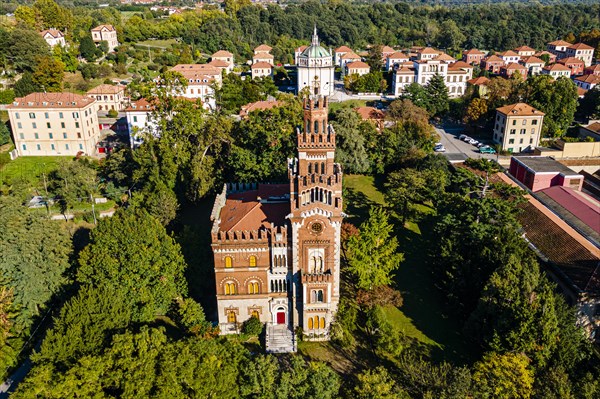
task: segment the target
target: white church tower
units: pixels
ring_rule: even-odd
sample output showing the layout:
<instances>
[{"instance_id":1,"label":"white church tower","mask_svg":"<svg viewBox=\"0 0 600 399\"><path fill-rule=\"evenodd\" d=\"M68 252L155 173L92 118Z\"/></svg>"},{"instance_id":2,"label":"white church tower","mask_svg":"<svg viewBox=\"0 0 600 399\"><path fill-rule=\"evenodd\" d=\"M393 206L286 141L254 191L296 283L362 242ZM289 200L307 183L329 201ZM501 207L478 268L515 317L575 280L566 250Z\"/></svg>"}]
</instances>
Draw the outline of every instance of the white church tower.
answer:
<instances>
[{"instance_id":1,"label":"white church tower","mask_svg":"<svg viewBox=\"0 0 600 399\"><path fill-rule=\"evenodd\" d=\"M309 87L311 95L326 96L331 96L334 92L334 68L332 52L320 46L316 26L315 27L311 45L298 55L296 60L297 68L297 92L299 93L304 87Z\"/></svg>"}]
</instances>

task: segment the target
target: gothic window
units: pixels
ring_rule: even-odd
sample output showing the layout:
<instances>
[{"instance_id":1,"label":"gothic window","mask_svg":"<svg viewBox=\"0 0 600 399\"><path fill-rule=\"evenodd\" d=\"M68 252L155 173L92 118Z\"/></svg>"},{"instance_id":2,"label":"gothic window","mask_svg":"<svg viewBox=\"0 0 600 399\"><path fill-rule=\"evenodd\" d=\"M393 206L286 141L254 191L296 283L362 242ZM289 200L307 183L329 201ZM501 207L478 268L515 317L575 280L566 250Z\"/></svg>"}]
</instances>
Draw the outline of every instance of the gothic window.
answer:
<instances>
[{"instance_id":1,"label":"gothic window","mask_svg":"<svg viewBox=\"0 0 600 399\"><path fill-rule=\"evenodd\" d=\"M326 318L322 317L320 319L320 327L321 329L325 329L325 319Z\"/></svg>"},{"instance_id":2,"label":"gothic window","mask_svg":"<svg viewBox=\"0 0 600 399\"><path fill-rule=\"evenodd\" d=\"M234 311L228 311L227 316L227 322L230 323L236 323L236 315Z\"/></svg>"},{"instance_id":3,"label":"gothic window","mask_svg":"<svg viewBox=\"0 0 600 399\"><path fill-rule=\"evenodd\" d=\"M224 289L225 295L235 295L237 292L237 288L235 283L233 282L227 282L226 284L225 282Z\"/></svg>"},{"instance_id":4,"label":"gothic window","mask_svg":"<svg viewBox=\"0 0 600 399\"><path fill-rule=\"evenodd\" d=\"M260 319L259 312L257 310L253 310L251 314L251 317L253 317L257 319Z\"/></svg>"},{"instance_id":5,"label":"gothic window","mask_svg":"<svg viewBox=\"0 0 600 399\"><path fill-rule=\"evenodd\" d=\"M308 174L312 174L312 163L308 163Z\"/></svg>"},{"instance_id":6,"label":"gothic window","mask_svg":"<svg viewBox=\"0 0 600 399\"><path fill-rule=\"evenodd\" d=\"M232 266L232 258L230 256L226 256L228 257L225 257L225 267L227 268L231 268Z\"/></svg>"},{"instance_id":7,"label":"gothic window","mask_svg":"<svg viewBox=\"0 0 600 399\"><path fill-rule=\"evenodd\" d=\"M325 164L323 161L321 164L321 174L325 174Z\"/></svg>"},{"instance_id":8,"label":"gothic window","mask_svg":"<svg viewBox=\"0 0 600 399\"><path fill-rule=\"evenodd\" d=\"M312 290L312 303L322 303L324 299L323 298L323 290Z\"/></svg>"},{"instance_id":9,"label":"gothic window","mask_svg":"<svg viewBox=\"0 0 600 399\"><path fill-rule=\"evenodd\" d=\"M257 265L257 260L256 256L252 255L249 259L249 267L256 267Z\"/></svg>"},{"instance_id":10,"label":"gothic window","mask_svg":"<svg viewBox=\"0 0 600 399\"><path fill-rule=\"evenodd\" d=\"M313 320L311 316L308 320L308 329L311 330L313 329Z\"/></svg>"},{"instance_id":11,"label":"gothic window","mask_svg":"<svg viewBox=\"0 0 600 399\"><path fill-rule=\"evenodd\" d=\"M323 124L322 133L326 133L327 129L326 128L326 122L324 119L322 123Z\"/></svg>"},{"instance_id":12,"label":"gothic window","mask_svg":"<svg viewBox=\"0 0 600 399\"><path fill-rule=\"evenodd\" d=\"M314 329L318 329L319 327L319 316L315 316L314 315L313 320Z\"/></svg>"},{"instance_id":13,"label":"gothic window","mask_svg":"<svg viewBox=\"0 0 600 399\"><path fill-rule=\"evenodd\" d=\"M312 133L317 134L319 129L318 122L319 121L314 121L314 132Z\"/></svg>"},{"instance_id":14,"label":"gothic window","mask_svg":"<svg viewBox=\"0 0 600 399\"><path fill-rule=\"evenodd\" d=\"M310 133L310 121L307 121L306 124L306 133Z\"/></svg>"}]
</instances>

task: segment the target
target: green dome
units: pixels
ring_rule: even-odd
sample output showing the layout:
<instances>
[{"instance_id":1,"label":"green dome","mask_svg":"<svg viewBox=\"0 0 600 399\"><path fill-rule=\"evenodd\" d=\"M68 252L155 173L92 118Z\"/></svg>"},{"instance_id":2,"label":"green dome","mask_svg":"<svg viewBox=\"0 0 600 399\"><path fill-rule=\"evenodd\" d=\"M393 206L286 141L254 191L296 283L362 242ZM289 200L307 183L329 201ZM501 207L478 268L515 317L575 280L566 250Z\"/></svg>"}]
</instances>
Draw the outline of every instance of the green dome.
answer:
<instances>
[{"instance_id":1,"label":"green dome","mask_svg":"<svg viewBox=\"0 0 600 399\"><path fill-rule=\"evenodd\" d=\"M311 45L302 52L301 57L312 58L322 58L331 57L331 55L328 50L327 50L323 47L319 45Z\"/></svg>"}]
</instances>

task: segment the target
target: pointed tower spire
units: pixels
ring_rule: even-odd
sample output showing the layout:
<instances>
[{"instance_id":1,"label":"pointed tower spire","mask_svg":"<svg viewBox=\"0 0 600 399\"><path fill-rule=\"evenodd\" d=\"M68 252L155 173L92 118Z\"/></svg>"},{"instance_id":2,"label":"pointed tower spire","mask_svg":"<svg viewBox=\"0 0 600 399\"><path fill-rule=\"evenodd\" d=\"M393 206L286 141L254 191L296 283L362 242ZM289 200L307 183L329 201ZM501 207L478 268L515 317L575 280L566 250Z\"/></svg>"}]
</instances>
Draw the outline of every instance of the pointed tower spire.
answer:
<instances>
[{"instance_id":1,"label":"pointed tower spire","mask_svg":"<svg viewBox=\"0 0 600 399\"><path fill-rule=\"evenodd\" d=\"M314 27L314 31L312 39L312 46L319 46L319 39L317 33L317 28L315 23Z\"/></svg>"}]
</instances>

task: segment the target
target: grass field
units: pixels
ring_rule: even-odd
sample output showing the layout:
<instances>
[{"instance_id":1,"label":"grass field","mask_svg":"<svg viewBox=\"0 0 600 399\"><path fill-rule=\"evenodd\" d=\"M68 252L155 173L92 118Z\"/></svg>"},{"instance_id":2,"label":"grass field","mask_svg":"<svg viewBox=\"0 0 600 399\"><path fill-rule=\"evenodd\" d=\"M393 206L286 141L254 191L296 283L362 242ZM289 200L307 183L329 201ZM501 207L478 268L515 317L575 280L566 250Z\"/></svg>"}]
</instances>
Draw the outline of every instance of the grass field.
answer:
<instances>
[{"instance_id":1,"label":"grass field","mask_svg":"<svg viewBox=\"0 0 600 399\"><path fill-rule=\"evenodd\" d=\"M334 114L337 110L345 108L354 108L358 107L365 106L367 102L366 100L347 100L349 101L337 102L330 102L329 107L329 112L330 114Z\"/></svg>"},{"instance_id":2,"label":"grass field","mask_svg":"<svg viewBox=\"0 0 600 399\"><path fill-rule=\"evenodd\" d=\"M73 157L65 156L44 156L42 157L20 157L0 167L0 185L9 184L17 180L21 180L41 192L44 190L43 183L43 175L49 173L57 168L61 161L74 159Z\"/></svg>"},{"instance_id":3,"label":"grass field","mask_svg":"<svg viewBox=\"0 0 600 399\"><path fill-rule=\"evenodd\" d=\"M134 46L140 48L148 48L146 47L155 48L166 49L171 47L171 45L175 44L178 42L174 39L168 39L164 40L149 40L137 42Z\"/></svg>"}]
</instances>

